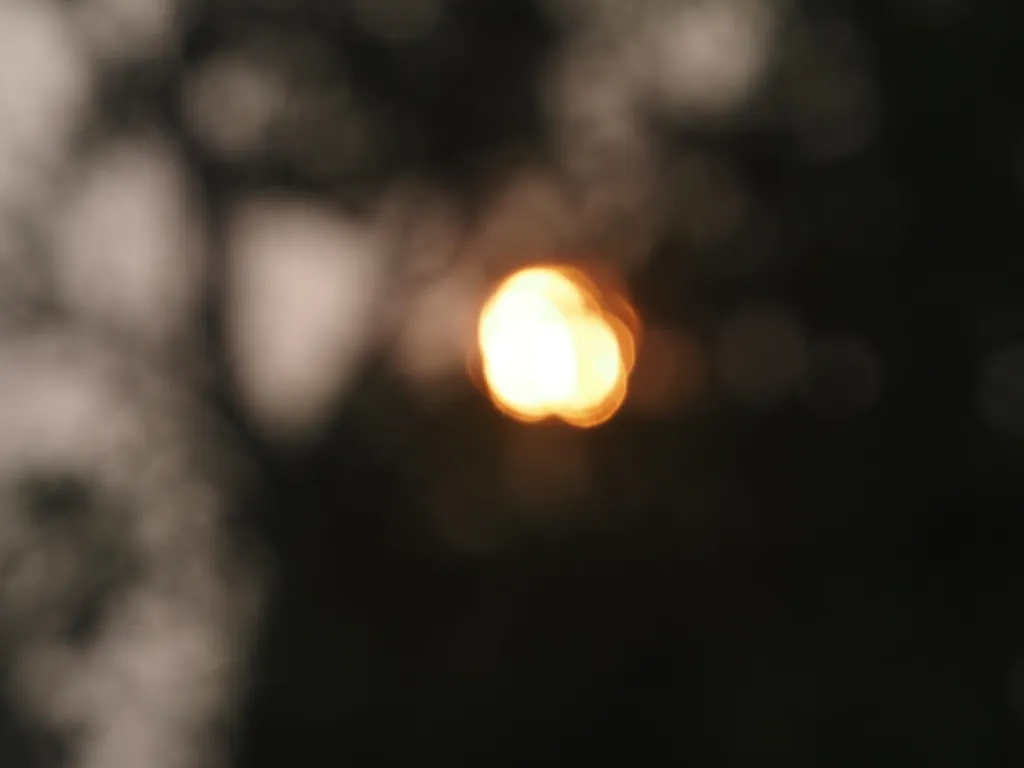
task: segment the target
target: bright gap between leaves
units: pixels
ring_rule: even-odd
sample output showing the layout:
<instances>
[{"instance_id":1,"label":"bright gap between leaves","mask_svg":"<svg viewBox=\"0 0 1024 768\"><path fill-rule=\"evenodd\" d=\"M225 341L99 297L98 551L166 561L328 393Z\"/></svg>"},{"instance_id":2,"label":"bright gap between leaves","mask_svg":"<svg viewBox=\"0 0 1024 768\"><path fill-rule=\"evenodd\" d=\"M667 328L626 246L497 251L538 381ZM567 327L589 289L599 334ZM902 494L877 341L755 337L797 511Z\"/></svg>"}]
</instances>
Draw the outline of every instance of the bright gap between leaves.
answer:
<instances>
[{"instance_id":1,"label":"bright gap between leaves","mask_svg":"<svg viewBox=\"0 0 1024 768\"><path fill-rule=\"evenodd\" d=\"M544 266L524 269L503 280L484 306L479 320L478 337L483 375L492 400L501 411L522 422L536 422L555 417L577 427L593 427L610 419L623 403L634 360L634 338L624 319L602 304L600 291L581 273L570 268Z\"/></svg>"}]
</instances>

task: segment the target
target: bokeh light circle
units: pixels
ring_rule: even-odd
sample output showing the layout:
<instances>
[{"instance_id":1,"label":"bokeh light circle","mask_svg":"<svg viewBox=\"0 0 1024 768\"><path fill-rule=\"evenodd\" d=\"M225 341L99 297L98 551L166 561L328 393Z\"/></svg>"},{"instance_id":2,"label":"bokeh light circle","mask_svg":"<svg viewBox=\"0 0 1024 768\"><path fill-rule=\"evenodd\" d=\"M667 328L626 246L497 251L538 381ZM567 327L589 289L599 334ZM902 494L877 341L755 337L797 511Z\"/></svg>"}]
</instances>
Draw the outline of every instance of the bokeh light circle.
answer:
<instances>
[{"instance_id":1,"label":"bokeh light circle","mask_svg":"<svg viewBox=\"0 0 1024 768\"><path fill-rule=\"evenodd\" d=\"M493 403L504 413L526 423L556 418L577 427L592 427L609 420L623 403L635 357L635 313L621 297L605 297L583 273L566 267L534 266L515 272L499 285L482 308L478 329L478 342L484 380Z\"/></svg>"}]
</instances>

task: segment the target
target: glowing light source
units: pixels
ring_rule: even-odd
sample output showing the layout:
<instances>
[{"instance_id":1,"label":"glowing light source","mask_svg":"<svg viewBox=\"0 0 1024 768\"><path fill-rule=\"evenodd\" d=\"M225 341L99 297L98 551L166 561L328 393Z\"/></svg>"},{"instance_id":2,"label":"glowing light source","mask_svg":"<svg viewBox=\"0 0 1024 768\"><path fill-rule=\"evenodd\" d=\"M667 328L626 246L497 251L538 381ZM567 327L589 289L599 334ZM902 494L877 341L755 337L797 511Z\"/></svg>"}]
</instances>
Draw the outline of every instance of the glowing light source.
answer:
<instances>
[{"instance_id":1,"label":"glowing light source","mask_svg":"<svg viewBox=\"0 0 1024 768\"><path fill-rule=\"evenodd\" d=\"M634 358L634 338L628 324L636 318L622 299L614 297L623 317L604 307L601 294L579 271L558 267L531 267L513 274L500 284L481 311L478 333L483 375L493 401L499 409L520 421L535 422L554 417L578 427L593 427L610 419L623 402Z\"/></svg>"}]
</instances>

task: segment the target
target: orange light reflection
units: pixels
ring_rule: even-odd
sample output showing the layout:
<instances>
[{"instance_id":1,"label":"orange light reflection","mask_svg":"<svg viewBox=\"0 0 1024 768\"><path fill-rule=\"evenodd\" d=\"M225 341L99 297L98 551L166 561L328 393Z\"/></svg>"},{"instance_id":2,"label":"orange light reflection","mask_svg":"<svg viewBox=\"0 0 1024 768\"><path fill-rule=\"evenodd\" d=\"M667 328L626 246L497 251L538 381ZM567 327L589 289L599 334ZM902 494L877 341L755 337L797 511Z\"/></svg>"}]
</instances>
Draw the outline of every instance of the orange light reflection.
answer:
<instances>
[{"instance_id":1,"label":"orange light reflection","mask_svg":"<svg viewBox=\"0 0 1024 768\"><path fill-rule=\"evenodd\" d=\"M543 266L523 269L504 280L485 304L480 316L478 339L484 379L495 406L512 417L523 422L535 422L554 417L577 427L593 427L610 419L625 400L629 375L635 360L635 330L639 328L635 312L617 295L603 307L599 291L580 271L564 267Z\"/></svg>"}]
</instances>

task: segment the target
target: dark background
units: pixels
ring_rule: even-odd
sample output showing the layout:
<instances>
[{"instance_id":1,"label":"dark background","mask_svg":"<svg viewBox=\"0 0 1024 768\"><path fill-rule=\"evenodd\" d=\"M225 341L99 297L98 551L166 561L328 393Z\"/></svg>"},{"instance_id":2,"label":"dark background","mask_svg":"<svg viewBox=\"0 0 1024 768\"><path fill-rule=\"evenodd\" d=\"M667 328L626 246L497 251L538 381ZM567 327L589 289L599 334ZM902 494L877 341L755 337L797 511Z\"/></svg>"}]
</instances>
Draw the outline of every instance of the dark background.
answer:
<instances>
[{"instance_id":1,"label":"dark background","mask_svg":"<svg viewBox=\"0 0 1024 768\"><path fill-rule=\"evenodd\" d=\"M235 749L238 767L364 765L437 756L471 764L551 764L599 758L649 765L747 766L776 759L807 766L1018 766L1024 699L1023 465L1024 374L1018 353L986 368L986 361L1024 336L1024 226L1022 222L1024 5L965 1L947 11L918 2L798 3L795 10L816 30L842 20L862 41L879 117L870 137L853 151L825 160L808 153L771 93L742 119L695 124L647 115L664 160L708 152L730 166L773 227L742 232L707 256L670 227L656 234L646 264L628 274L629 291L646 324L689 335L711 360L717 332L738 309L760 301L783 307L813 333L852 330L868 340L885 370L877 399L850 418L823 419L798 396L748 408L712 382L686 408L651 414L627 409L607 425L580 434L554 425L527 427L503 418L471 387L443 406L428 409L382 360L372 361L322 437L301 449L279 447L253 430L230 383L218 283L205 301L209 354L219 372L207 395L232 425L256 471L242 506L243 525L263 540L276 566ZM181 60L155 62L108 78L105 105L112 125L157 119L176 131L199 177L214 231L226 200L239 190L274 185L362 211L394 178L411 171L452 195L471 215L484 204L492 159L509 155L547 162L553 151L542 125L538 82L570 30L524 0L463 0L447 5L438 31L400 46L368 36L339 2L220 2L196 4L188 19ZM391 128L386 148L355 169L313 178L275 156L231 163L209 156L184 126L176 91L184 70L232 41L296 29L332 50L364 103ZM557 466L567 455L586 454L593 479L585 494L541 502L518 496L502 481L503 457L512 444ZM455 500L463 517L490 521L488 547L461 550L446 543L425 515L437 493ZM840 392L851 374L841 367L823 373ZM750 249L778 256L750 266L742 257ZM687 201L667 195L663 204L685 216Z\"/></svg>"}]
</instances>

